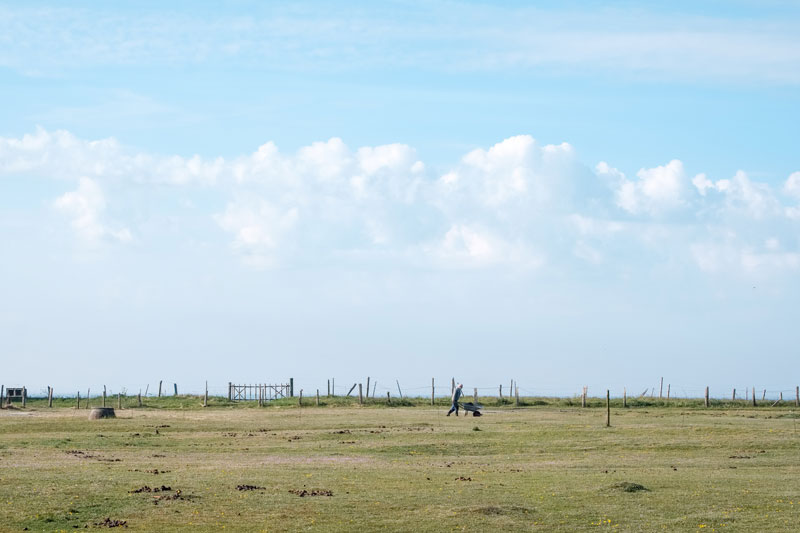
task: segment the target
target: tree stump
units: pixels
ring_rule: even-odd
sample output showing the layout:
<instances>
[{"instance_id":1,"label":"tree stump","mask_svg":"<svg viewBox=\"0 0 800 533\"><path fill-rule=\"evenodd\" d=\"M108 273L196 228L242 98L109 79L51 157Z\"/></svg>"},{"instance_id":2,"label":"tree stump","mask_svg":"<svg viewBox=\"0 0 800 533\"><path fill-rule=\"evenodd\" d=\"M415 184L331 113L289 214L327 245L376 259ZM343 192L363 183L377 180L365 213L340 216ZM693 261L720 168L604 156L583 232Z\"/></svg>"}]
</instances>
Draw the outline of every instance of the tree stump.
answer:
<instances>
[{"instance_id":1,"label":"tree stump","mask_svg":"<svg viewBox=\"0 0 800 533\"><path fill-rule=\"evenodd\" d=\"M97 408L92 408L89 415L89 420L103 419L108 418L115 418L115 409L106 407L99 407Z\"/></svg>"}]
</instances>

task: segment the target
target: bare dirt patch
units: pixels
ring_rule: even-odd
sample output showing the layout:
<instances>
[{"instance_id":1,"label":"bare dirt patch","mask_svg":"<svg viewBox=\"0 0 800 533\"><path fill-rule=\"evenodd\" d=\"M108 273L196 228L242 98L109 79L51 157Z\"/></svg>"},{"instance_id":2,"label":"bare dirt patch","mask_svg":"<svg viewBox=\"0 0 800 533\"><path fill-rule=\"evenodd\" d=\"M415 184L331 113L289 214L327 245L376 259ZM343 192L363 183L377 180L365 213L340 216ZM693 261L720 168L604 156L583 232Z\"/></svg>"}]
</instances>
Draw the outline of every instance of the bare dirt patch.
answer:
<instances>
[{"instance_id":1,"label":"bare dirt patch","mask_svg":"<svg viewBox=\"0 0 800 533\"><path fill-rule=\"evenodd\" d=\"M313 496L326 496L331 497L333 495L332 491L324 489L314 489L310 490L302 489L290 489L288 492L296 495L300 497Z\"/></svg>"}]
</instances>

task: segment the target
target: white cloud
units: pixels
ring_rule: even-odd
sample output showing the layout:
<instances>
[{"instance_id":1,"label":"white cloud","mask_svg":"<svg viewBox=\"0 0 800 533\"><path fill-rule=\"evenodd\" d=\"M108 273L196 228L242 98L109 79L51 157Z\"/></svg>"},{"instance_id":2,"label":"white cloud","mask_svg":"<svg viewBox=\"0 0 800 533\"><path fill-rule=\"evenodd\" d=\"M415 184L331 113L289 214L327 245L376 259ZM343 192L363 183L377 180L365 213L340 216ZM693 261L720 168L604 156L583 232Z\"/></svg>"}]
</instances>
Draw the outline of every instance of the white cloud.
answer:
<instances>
[{"instance_id":1,"label":"white cloud","mask_svg":"<svg viewBox=\"0 0 800 533\"><path fill-rule=\"evenodd\" d=\"M295 226L299 217L299 210L295 207L284 209L279 208L264 200L255 201L238 201L229 203L223 213L214 215L214 219L222 229L234 235L233 248L240 253L246 262L254 266L267 266L274 263L276 254L285 237Z\"/></svg>"},{"instance_id":2,"label":"white cloud","mask_svg":"<svg viewBox=\"0 0 800 533\"><path fill-rule=\"evenodd\" d=\"M516 266L529 269L541 267L545 260L539 255L534 253L526 246L522 244L509 242L485 229L474 225L464 224L453 224L438 243L427 246L428 253L444 266L455 267L476 267L499 264Z\"/></svg>"},{"instance_id":3,"label":"white cloud","mask_svg":"<svg viewBox=\"0 0 800 533\"><path fill-rule=\"evenodd\" d=\"M646 213L652 215L657 215L685 206L686 184L687 178L681 161L673 160L665 165L647 169L642 169L637 172L638 180L634 181L627 180L622 176L619 187L616 194L618 206L632 214Z\"/></svg>"},{"instance_id":4,"label":"white cloud","mask_svg":"<svg viewBox=\"0 0 800 533\"><path fill-rule=\"evenodd\" d=\"M104 194L96 182L86 176L79 179L78 190L68 192L56 199L54 203L55 208L71 219L71 226L86 243L95 243L103 239L108 238L123 242L131 241L131 235L129 230L125 228L114 230L107 227L101 218L106 207Z\"/></svg>"},{"instance_id":5,"label":"white cloud","mask_svg":"<svg viewBox=\"0 0 800 533\"><path fill-rule=\"evenodd\" d=\"M794 220L800 219L800 206L780 203L798 196L800 173L794 173L785 181L780 197L769 185L753 180L742 170L730 178L713 180L703 173L689 179L680 160L640 170L632 180L605 161L596 164L593 175L582 166L570 144L541 145L528 135L510 137L490 147L474 149L433 180L411 146L400 144L359 147L353 151L339 138L311 144L292 153L282 153L274 143L265 143L249 154L230 159L155 155L133 151L112 139L88 142L64 131L50 132L40 129L21 138L0 138L0 176L25 183L25 176L34 175L74 181L76 189L54 200L57 210L70 218L71 225L84 242L129 241L133 224L155 226L143 218L152 209L143 203L154 193L161 199L174 194L175 205L192 205L191 217L208 216L230 237L233 250L249 263L261 266L375 253L381 257L413 257L446 265L538 267L546 256L549 263L579 259L598 268L612 268L626 261L687 261L707 271L793 270L799 246ZM125 200L137 218L107 223L105 185L113 182L115 194L133 193ZM588 200L586 190L605 181L607 187ZM172 215L170 232L180 227L181 215ZM621 217L619 209L637 215L636 221Z\"/></svg>"}]
</instances>

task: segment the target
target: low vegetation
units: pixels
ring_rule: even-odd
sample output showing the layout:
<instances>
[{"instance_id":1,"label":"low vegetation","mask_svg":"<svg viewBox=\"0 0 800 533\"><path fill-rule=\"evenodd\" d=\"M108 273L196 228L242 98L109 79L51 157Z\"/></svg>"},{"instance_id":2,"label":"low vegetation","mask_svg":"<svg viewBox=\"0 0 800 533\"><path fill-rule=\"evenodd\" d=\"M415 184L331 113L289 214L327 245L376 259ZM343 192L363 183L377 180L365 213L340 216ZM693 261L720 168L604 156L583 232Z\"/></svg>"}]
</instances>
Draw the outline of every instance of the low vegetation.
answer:
<instances>
[{"instance_id":1,"label":"low vegetation","mask_svg":"<svg viewBox=\"0 0 800 533\"><path fill-rule=\"evenodd\" d=\"M85 409L75 410L73 400L55 400L52 410L40 400L31 400L26 408L0 410L0 531L55 531L120 528L130 531L299 531L502 531L796 531L800 518L800 440L794 406L749 408L742 403L702 409L702 401L668 406L630 404L625 410L618 401L612 411L612 427L605 428L605 409L570 407L564 399L523 399L522 404L544 403L534 407L496 406L494 399L479 399L487 406L483 418L445 417L444 400L434 409L423 399L414 399L388 410L385 399L360 407L351 399L322 399L323 406L297 407L297 399L279 401L259 410L254 403L234 405L222 398L210 398L210 408L202 409L197 396L146 398L144 408L135 408L136 398L127 398L115 419L89 421ZM604 400L591 400L589 405L604 406Z\"/></svg>"}]
</instances>

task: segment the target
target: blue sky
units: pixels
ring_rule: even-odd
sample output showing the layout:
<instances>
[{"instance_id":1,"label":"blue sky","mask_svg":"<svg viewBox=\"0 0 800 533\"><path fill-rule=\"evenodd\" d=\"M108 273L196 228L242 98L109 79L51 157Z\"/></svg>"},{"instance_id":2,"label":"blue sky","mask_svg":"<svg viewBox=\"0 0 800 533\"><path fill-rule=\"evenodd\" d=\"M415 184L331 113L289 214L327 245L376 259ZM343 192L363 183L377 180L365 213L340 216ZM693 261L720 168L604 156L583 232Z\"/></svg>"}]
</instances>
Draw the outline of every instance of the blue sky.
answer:
<instances>
[{"instance_id":1,"label":"blue sky","mask_svg":"<svg viewBox=\"0 0 800 533\"><path fill-rule=\"evenodd\" d=\"M216 387L231 381L276 381L292 375L309 389L375 376L383 388L398 378L410 388L451 377L488 390L515 377L529 393L572 394L582 387L644 389L663 375L679 394L755 386L776 391L794 387L800 266L800 135L800 7L794 2L549 2L537 3L423 2L361 3L299 2L287 7L257 2L203 3L3 3L0 7L0 307L0 349L11 362L1 380L64 389L109 386L134 390L163 378L196 390L206 378Z\"/></svg>"}]
</instances>

